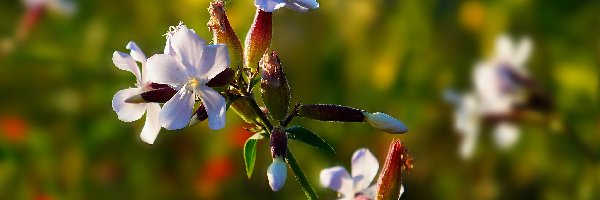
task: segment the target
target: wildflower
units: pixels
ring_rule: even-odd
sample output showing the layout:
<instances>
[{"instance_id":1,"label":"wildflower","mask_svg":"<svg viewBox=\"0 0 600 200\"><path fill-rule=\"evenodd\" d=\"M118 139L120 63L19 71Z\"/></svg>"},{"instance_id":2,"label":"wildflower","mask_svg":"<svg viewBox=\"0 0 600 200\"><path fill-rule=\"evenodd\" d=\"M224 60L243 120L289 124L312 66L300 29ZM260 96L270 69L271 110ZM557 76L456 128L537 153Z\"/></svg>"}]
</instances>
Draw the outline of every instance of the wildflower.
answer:
<instances>
[{"instance_id":1,"label":"wildflower","mask_svg":"<svg viewBox=\"0 0 600 200\"><path fill-rule=\"evenodd\" d=\"M146 56L134 42L129 42L126 48L130 50L130 54L128 54L116 51L113 54L113 62L119 69L131 72L136 76L136 87L118 91L113 98L112 103L113 110L117 113L119 121L130 122L140 119L145 112L146 114L146 121L140 135L142 141L152 144L156 138L160 130L159 117L159 113L161 109L158 103L126 103L127 99L152 89L152 84L148 76L146 68ZM141 63L141 71L136 62L136 61Z\"/></svg>"},{"instance_id":2,"label":"wildflower","mask_svg":"<svg viewBox=\"0 0 600 200\"><path fill-rule=\"evenodd\" d=\"M171 99L164 104L159 116L160 125L168 130L172 130L184 128L190 120L194 104L197 97L201 100L205 107L208 117L209 128L216 130L223 128L225 124L225 108L226 102L223 96L205 84L229 66L229 54L225 45L211 45L205 46L205 42L192 30L181 24L176 27L172 27L171 30L167 35L167 41L164 54L160 54L154 55L148 59L148 67L149 71L148 76L157 83L167 84L178 91Z\"/></svg>"},{"instance_id":3,"label":"wildflower","mask_svg":"<svg viewBox=\"0 0 600 200\"><path fill-rule=\"evenodd\" d=\"M379 163L373 154L368 149L362 148L354 152L352 159L352 176L341 166L337 166L325 169L320 172L320 181L322 185L338 192L341 194L342 199L358 199L363 198L374 199L376 186L370 186L377 173L379 167Z\"/></svg>"},{"instance_id":4,"label":"wildflower","mask_svg":"<svg viewBox=\"0 0 600 200\"><path fill-rule=\"evenodd\" d=\"M255 0L255 3L256 7L267 12L273 12L278 9L284 6L297 11L301 12L305 12L309 10L310 9L316 9L319 7L319 3L315 0Z\"/></svg>"},{"instance_id":5,"label":"wildflower","mask_svg":"<svg viewBox=\"0 0 600 200\"><path fill-rule=\"evenodd\" d=\"M283 128L279 126L273 129L270 136L270 145L273 162L267 169L267 176L270 186L273 191L277 191L281 189L285 184L287 176L287 167L284 161L287 153L287 135Z\"/></svg>"}]
</instances>

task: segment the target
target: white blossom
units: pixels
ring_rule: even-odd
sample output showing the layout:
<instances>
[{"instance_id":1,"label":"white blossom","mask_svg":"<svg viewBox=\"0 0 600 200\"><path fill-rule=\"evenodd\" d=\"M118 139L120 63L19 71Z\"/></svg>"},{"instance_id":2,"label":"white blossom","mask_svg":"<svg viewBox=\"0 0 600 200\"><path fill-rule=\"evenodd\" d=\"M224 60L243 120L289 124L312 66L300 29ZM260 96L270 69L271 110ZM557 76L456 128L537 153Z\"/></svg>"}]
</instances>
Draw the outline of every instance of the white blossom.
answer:
<instances>
[{"instance_id":1,"label":"white blossom","mask_svg":"<svg viewBox=\"0 0 600 200\"><path fill-rule=\"evenodd\" d=\"M341 199L351 200L357 197L361 197L371 199L375 199L376 193L376 185L371 186L371 184L377 174L379 166L378 160L375 157L368 149L362 148L354 152L352 159L352 176L344 167L339 166L323 169L320 173L320 183L324 186L336 191L341 194ZM403 187L401 187L401 194L403 191Z\"/></svg>"},{"instance_id":2,"label":"white blossom","mask_svg":"<svg viewBox=\"0 0 600 200\"><path fill-rule=\"evenodd\" d=\"M273 159L273 163L269 165L268 169L267 170L267 176L269 183L269 185L273 191L277 191L281 189L285 184L287 176L287 168L286 164L281 157L276 157L278 158Z\"/></svg>"},{"instance_id":3,"label":"white blossom","mask_svg":"<svg viewBox=\"0 0 600 200\"><path fill-rule=\"evenodd\" d=\"M171 99L164 104L159 116L160 125L168 130L172 130L184 128L188 123L192 115L194 105L196 98L200 99L206 108L208 119L209 128L216 130L223 128L225 124L225 111L226 101L218 92L207 86L205 84L228 67L230 61L228 51L225 45L206 45L205 41L200 38L193 30L189 29L184 25L180 24L179 26L173 27L167 35L167 43L165 47L165 54L160 54L154 55L148 59L148 75L154 82L158 83L167 84L178 91Z\"/></svg>"}]
</instances>

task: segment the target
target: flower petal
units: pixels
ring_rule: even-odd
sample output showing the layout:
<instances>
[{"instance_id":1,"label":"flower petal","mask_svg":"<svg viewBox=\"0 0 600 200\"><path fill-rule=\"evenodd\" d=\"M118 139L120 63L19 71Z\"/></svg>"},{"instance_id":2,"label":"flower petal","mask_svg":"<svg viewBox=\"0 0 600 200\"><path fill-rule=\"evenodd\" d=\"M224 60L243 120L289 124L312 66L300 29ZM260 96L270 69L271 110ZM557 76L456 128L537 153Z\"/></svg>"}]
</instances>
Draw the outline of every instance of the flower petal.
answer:
<instances>
[{"instance_id":1,"label":"flower petal","mask_svg":"<svg viewBox=\"0 0 600 200\"><path fill-rule=\"evenodd\" d=\"M136 43L132 41L131 41L127 44L126 48L130 50L131 50L130 54L136 62L145 63L147 59L147 58Z\"/></svg>"},{"instance_id":2,"label":"flower petal","mask_svg":"<svg viewBox=\"0 0 600 200\"><path fill-rule=\"evenodd\" d=\"M284 1L280 0L255 0L255 6L260 9L267 12L272 12L286 5L286 4Z\"/></svg>"},{"instance_id":3,"label":"flower petal","mask_svg":"<svg viewBox=\"0 0 600 200\"><path fill-rule=\"evenodd\" d=\"M337 167L332 167L321 170L320 175L320 183L325 187L327 187L340 193L346 198L350 197L350 199L354 197L353 183L352 179L349 174L344 168L340 166L335 166Z\"/></svg>"},{"instance_id":4,"label":"flower petal","mask_svg":"<svg viewBox=\"0 0 600 200\"><path fill-rule=\"evenodd\" d=\"M513 61L514 67L521 68L523 68L525 63L528 59L529 58L533 48L532 40L528 37L523 37L525 38L522 38L518 44L518 45L515 50L514 55Z\"/></svg>"},{"instance_id":5,"label":"flower petal","mask_svg":"<svg viewBox=\"0 0 600 200\"><path fill-rule=\"evenodd\" d=\"M161 127L160 125L159 118L159 114L161 110L159 104L157 103L147 103L146 118L145 124L141 132L140 137L143 141L149 144L153 144L159 133Z\"/></svg>"},{"instance_id":6,"label":"flower petal","mask_svg":"<svg viewBox=\"0 0 600 200\"><path fill-rule=\"evenodd\" d=\"M215 130L219 130L225 126L225 117L226 101L224 97L214 90L207 86L201 85L196 88L196 93L201 99L203 104L206 108L206 111L208 115L208 124L210 129Z\"/></svg>"},{"instance_id":7,"label":"flower petal","mask_svg":"<svg viewBox=\"0 0 600 200\"><path fill-rule=\"evenodd\" d=\"M122 70L128 71L132 73L136 76L136 80L139 85L141 82L141 77L140 70L137 64L133 58L128 54L116 51L113 53L113 57L112 60L116 67Z\"/></svg>"},{"instance_id":8,"label":"flower petal","mask_svg":"<svg viewBox=\"0 0 600 200\"><path fill-rule=\"evenodd\" d=\"M496 49L496 59L498 59L501 61L510 61L512 58L514 54L514 49L513 44L511 39L508 35L504 34L501 35L497 37L495 45Z\"/></svg>"},{"instance_id":9,"label":"flower petal","mask_svg":"<svg viewBox=\"0 0 600 200\"><path fill-rule=\"evenodd\" d=\"M194 103L194 97L191 91L186 90L186 87L182 87L169 101L167 101L160 112L159 117L160 125L168 130L174 130L184 128L188 123L191 117Z\"/></svg>"},{"instance_id":10,"label":"flower petal","mask_svg":"<svg viewBox=\"0 0 600 200\"><path fill-rule=\"evenodd\" d=\"M304 7L310 9L314 9L319 8L319 3L315 0L289 0L295 4L300 5L298 6Z\"/></svg>"},{"instance_id":11,"label":"flower petal","mask_svg":"<svg viewBox=\"0 0 600 200\"><path fill-rule=\"evenodd\" d=\"M163 54L156 54L149 58L147 64L148 76L148 80L151 80L152 82L159 83L168 84L174 86L180 86L186 84L190 77L189 77L185 68L181 63L174 58L170 56Z\"/></svg>"},{"instance_id":12,"label":"flower petal","mask_svg":"<svg viewBox=\"0 0 600 200\"><path fill-rule=\"evenodd\" d=\"M211 45L204 47L203 53L201 59L200 64L194 66L196 73L191 74L198 79L207 81L213 78L217 75L225 70L229 66L230 60L229 56L228 49L225 45Z\"/></svg>"},{"instance_id":13,"label":"flower petal","mask_svg":"<svg viewBox=\"0 0 600 200\"><path fill-rule=\"evenodd\" d=\"M194 69L201 64L201 59L203 52L205 41L200 38L193 30L189 29L182 25L176 31L171 38L170 42L173 49L179 57L181 61L186 68L190 74L195 74L199 73Z\"/></svg>"},{"instance_id":14,"label":"flower petal","mask_svg":"<svg viewBox=\"0 0 600 200\"><path fill-rule=\"evenodd\" d=\"M119 90L114 96L112 101L112 105L113 109L117 114L119 120L126 122L131 122L140 119L144 113L146 109L146 104L140 103L142 104L129 103L125 103L125 99L138 94L142 91L138 88L128 88L130 89Z\"/></svg>"},{"instance_id":15,"label":"flower petal","mask_svg":"<svg viewBox=\"0 0 600 200\"><path fill-rule=\"evenodd\" d=\"M368 188L374 178L377 174L379 166L378 160L375 157L368 149L362 148L354 152L352 159L352 177L354 185L353 186L354 191L360 191Z\"/></svg>"}]
</instances>

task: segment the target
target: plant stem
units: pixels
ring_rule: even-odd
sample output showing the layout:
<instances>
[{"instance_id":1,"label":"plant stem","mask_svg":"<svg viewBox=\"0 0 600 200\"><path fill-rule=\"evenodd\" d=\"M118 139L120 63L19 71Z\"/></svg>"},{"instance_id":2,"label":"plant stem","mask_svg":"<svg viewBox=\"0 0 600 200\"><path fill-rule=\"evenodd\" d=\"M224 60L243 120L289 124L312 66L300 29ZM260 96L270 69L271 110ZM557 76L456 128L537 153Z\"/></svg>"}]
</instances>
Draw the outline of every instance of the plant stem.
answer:
<instances>
[{"instance_id":1,"label":"plant stem","mask_svg":"<svg viewBox=\"0 0 600 200\"><path fill-rule=\"evenodd\" d=\"M318 199L316 192L312 186L303 172L300 166L295 159L288 146L287 151L286 159L287 163L294 173L295 177L299 182L308 199L314 200ZM256 102L254 98L246 98L249 102L250 106L257 116L259 116L260 121L264 126L269 134L273 128L273 126L262 111Z\"/></svg>"},{"instance_id":2,"label":"plant stem","mask_svg":"<svg viewBox=\"0 0 600 200\"><path fill-rule=\"evenodd\" d=\"M319 199L314 189L310 184L307 178L303 172L301 168L295 159L292 153L288 147L287 152L286 159L287 163L294 173L295 176L298 181L302 187L308 199L314 200Z\"/></svg>"}]
</instances>

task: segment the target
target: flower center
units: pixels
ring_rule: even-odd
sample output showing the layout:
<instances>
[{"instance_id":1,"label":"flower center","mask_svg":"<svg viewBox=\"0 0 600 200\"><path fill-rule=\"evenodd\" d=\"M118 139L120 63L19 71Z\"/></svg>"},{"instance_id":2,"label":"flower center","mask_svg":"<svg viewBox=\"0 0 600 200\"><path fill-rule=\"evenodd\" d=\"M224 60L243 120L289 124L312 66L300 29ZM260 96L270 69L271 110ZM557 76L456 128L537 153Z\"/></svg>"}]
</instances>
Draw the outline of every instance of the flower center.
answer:
<instances>
[{"instance_id":1,"label":"flower center","mask_svg":"<svg viewBox=\"0 0 600 200\"><path fill-rule=\"evenodd\" d=\"M194 91L194 89L200 84L200 80L199 82L198 80L194 78L190 78L185 86L186 89L190 91Z\"/></svg>"}]
</instances>

